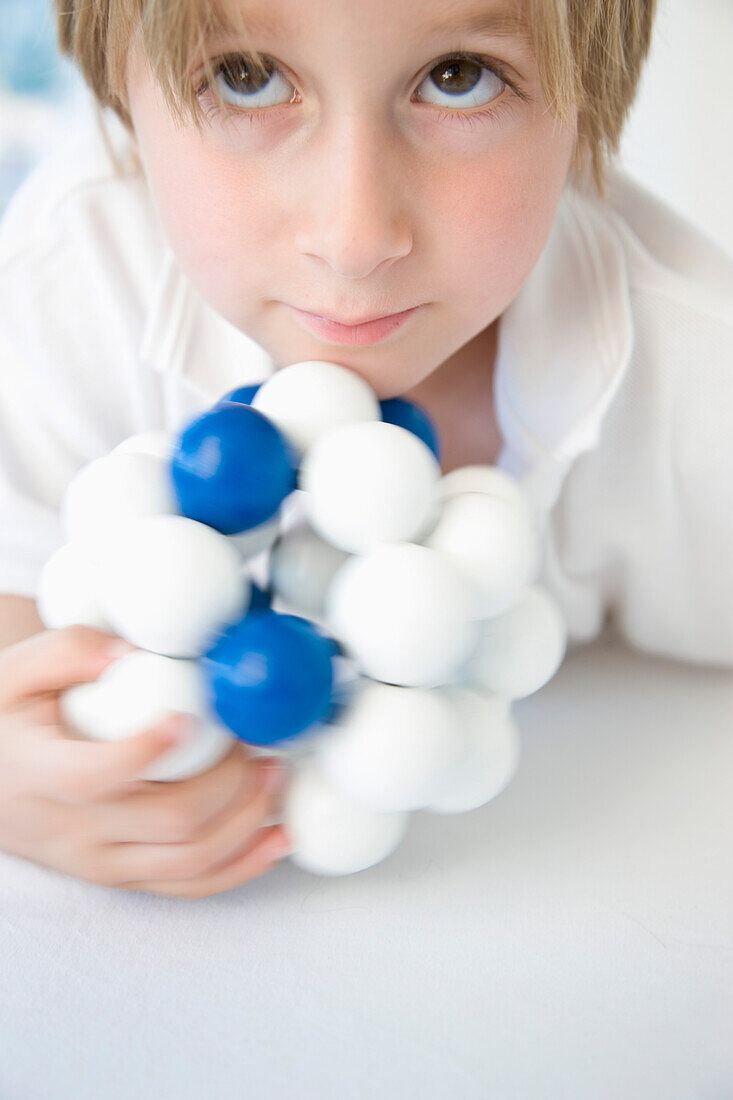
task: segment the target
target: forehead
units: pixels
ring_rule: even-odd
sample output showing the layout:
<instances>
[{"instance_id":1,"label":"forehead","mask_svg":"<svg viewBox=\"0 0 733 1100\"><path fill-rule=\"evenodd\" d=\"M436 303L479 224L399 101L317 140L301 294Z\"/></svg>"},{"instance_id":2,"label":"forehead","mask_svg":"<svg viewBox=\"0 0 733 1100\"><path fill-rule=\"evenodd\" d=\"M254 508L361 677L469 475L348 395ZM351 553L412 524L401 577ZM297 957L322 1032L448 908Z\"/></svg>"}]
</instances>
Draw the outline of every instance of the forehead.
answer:
<instances>
[{"instance_id":1,"label":"forehead","mask_svg":"<svg viewBox=\"0 0 733 1100\"><path fill-rule=\"evenodd\" d=\"M426 40L448 34L476 34L498 38L512 39L521 44L529 44L531 40L530 23L523 3L518 0L496 0L492 2L446 3L442 0L417 0L415 7L419 14L417 19L411 5L401 0L399 7L408 17L416 38ZM267 4L241 3L236 0L225 0L215 8L217 30L235 31L239 19L248 32L276 38L306 35L315 17L337 19L351 2L364 20L383 17L383 13L364 9L362 0L339 0L335 3L322 0L291 0L279 11L271 1Z\"/></svg>"}]
</instances>

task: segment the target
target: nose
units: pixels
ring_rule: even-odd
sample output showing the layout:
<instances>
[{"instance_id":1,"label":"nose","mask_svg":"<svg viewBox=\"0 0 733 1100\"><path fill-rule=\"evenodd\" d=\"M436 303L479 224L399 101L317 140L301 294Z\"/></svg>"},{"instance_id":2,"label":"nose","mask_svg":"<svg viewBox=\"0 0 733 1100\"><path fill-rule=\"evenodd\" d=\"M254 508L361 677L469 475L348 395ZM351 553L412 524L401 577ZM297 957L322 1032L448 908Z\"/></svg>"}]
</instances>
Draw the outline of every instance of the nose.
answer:
<instances>
[{"instance_id":1,"label":"nose","mask_svg":"<svg viewBox=\"0 0 733 1100\"><path fill-rule=\"evenodd\" d=\"M382 130L363 112L341 115L337 131L324 140L326 149L319 142L312 152L316 166L312 176L311 201L305 206L302 220L306 223L295 236L295 247L301 253L327 264L335 274L345 278L364 279L378 269L408 254L412 247L412 232L402 204L407 173L404 165L400 167L398 154Z\"/></svg>"}]
</instances>

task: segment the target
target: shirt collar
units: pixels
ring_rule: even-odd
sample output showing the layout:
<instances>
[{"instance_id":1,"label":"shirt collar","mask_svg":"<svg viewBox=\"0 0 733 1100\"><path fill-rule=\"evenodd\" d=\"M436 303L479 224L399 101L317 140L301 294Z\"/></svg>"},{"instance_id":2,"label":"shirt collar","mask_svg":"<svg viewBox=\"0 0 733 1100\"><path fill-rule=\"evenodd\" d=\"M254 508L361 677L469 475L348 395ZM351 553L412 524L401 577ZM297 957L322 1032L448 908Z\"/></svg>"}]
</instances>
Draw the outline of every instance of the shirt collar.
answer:
<instances>
[{"instance_id":1,"label":"shirt collar","mask_svg":"<svg viewBox=\"0 0 733 1100\"><path fill-rule=\"evenodd\" d=\"M554 502L568 467L579 454L598 445L602 420L625 374L631 358L633 328L626 257L609 207L568 185L560 201L553 226L539 260L515 298L500 317L495 374L496 417L506 445L498 465L522 479L546 508Z\"/></svg>"},{"instance_id":2,"label":"shirt collar","mask_svg":"<svg viewBox=\"0 0 733 1100\"><path fill-rule=\"evenodd\" d=\"M182 271L170 246L166 243L138 353L139 362L161 373L177 375L197 390L203 401L212 405L228 391L239 385L260 382L275 371L275 362L261 346L217 313L207 304Z\"/></svg>"},{"instance_id":3,"label":"shirt collar","mask_svg":"<svg viewBox=\"0 0 733 1100\"><path fill-rule=\"evenodd\" d=\"M548 506L556 499L564 473L576 455L597 445L601 421L624 375L631 357L632 323L625 255L613 219L601 202L568 186L562 195L547 242L532 272L500 318L495 374L495 411L505 445L497 465L523 480L540 505ZM139 352L140 361L158 371L178 375L198 391L204 403L212 404L237 385L264 380L275 371L275 362L263 348L211 309L184 275L170 247L166 247Z\"/></svg>"}]
</instances>

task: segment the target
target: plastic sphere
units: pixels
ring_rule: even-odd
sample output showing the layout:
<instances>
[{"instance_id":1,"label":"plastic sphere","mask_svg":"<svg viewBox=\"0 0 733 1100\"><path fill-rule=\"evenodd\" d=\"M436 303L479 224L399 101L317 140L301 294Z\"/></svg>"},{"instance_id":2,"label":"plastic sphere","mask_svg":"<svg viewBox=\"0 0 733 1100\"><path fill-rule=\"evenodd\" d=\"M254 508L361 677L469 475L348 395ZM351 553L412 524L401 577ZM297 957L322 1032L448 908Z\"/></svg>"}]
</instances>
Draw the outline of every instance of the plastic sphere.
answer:
<instances>
[{"instance_id":1,"label":"plastic sphere","mask_svg":"<svg viewBox=\"0 0 733 1100\"><path fill-rule=\"evenodd\" d=\"M452 680L477 643L479 627L470 617L475 595L470 585L449 561L427 548L409 543L378 548L366 556L349 559L336 573L326 599L326 612L331 627L361 671L374 679L397 685L434 687Z\"/></svg>"},{"instance_id":2,"label":"plastic sphere","mask_svg":"<svg viewBox=\"0 0 733 1100\"><path fill-rule=\"evenodd\" d=\"M135 452L116 451L92 461L79 470L68 484L62 504L62 519L68 541L85 543L90 547L100 547L126 522L148 516L179 515L179 509L171 481L167 462L159 457Z\"/></svg>"},{"instance_id":3,"label":"plastic sphere","mask_svg":"<svg viewBox=\"0 0 733 1100\"><path fill-rule=\"evenodd\" d=\"M484 805L504 790L516 772L520 754L519 734L511 713L510 702L506 697L483 694L458 687L450 686L440 690L453 709L456 739L459 746L455 761L443 774L439 792L424 809L434 813L451 814L468 812Z\"/></svg>"},{"instance_id":4,"label":"plastic sphere","mask_svg":"<svg viewBox=\"0 0 733 1100\"><path fill-rule=\"evenodd\" d=\"M283 823L295 849L289 859L305 871L320 875L344 875L364 870L380 862L394 852L404 838L409 822L409 815L405 813L376 813L349 800L329 784L311 761L299 768L285 792L283 800Z\"/></svg>"},{"instance_id":5,"label":"plastic sphere","mask_svg":"<svg viewBox=\"0 0 733 1100\"><path fill-rule=\"evenodd\" d=\"M527 504L527 499L519 481L512 476L492 465L471 465L455 469L442 477L436 488L441 499L446 500L452 497L471 492L481 493L502 499L510 503Z\"/></svg>"},{"instance_id":6,"label":"plastic sphere","mask_svg":"<svg viewBox=\"0 0 733 1100\"><path fill-rule=\"evenodd\" d=\"M271 583L278 596L295 612L310 618L321 618L324 614L326 593L337 570L350 557L347 553L326 542L307 524L301 524L288 531L274 546L270 561L270 573Z\"/></svg>"},{"instance_id":7,"label":"plastic sphere","mask_svg":"<svg viewBox=\"0 0 733 1100\"><path fill-rule=\"evenodd\" d=\"M202 677L195 661L177 660L140 650L120 658L95 681L75 686L60 694L60 708L64 721L78 734L93 740L115 741L141 733L159 722L171 711L188 713L197 719L194 732L186 741L173 747L153 762L138 778L146 780L177 781L199 774L211 768L230 751L235 742L231 735L208 711Z\"/></svg>"},{"instance_id":8,"label":"plastic sphere","mask_svg":"<svg viewBox=\"0 0 733 1100\"><path fill-rule=\"evenodd\" d=\"M443 775L455 762L458 744L455 735L453 710L437 691L395 686L364 680L358 688L355 697L330 730L330 736L323 741L316 753L316 762L330 782L348 797L378 812L410 811L424 807L441 788Z\"/></svg>"},{"instance_id":9,"label":"plastic sphere","mask_svg":"<svg viewBox=\"0 0 733 1100\"><path fill-rule=\"evenodd\" d=\"M171 464L172 476L181 511L188 518L205 524L226 535L238 534L259 526L274 516L284 499L295 488L297 460L292 449L277 427L257 410L244 404L223 402L193 420L179 436Z\"/></svg>"},{"instance_id":10,"label":"plastic sphere","mask_svg":"<svg viewBox=\"0 0 733 1100\"><path fill-rule=\"evenodd\" d=\"M110 631L110 625L100 603L96 585L96 560L85 549L83 545L74 542L63 545L46 561L40 576L36 597L39 615L47 629L57 629L73 624L83 624L105 631Z\"/></svg>"},{"instance_id":11,"label":"plastic sphere","mask_svg":"<svg viewBox=\"0 0 733 1100\"><path fill-rule=\"evenodd\" d=\"M379 403L370 386L356 373L333 362L316 360L297 363L279 369L262 384L253 402L254 407L271 419L285 434L301 455L321 437L338 426L360 421L375 421L380 419Z\"/></svg>"},{"instance_id":12,"label":"plastic sphere","mask_svg":"<svg viewBox=\"0 0 733 1100\"><path fill-rule=\"evenodd\" d=\"M273 518L260 525L242 533L228 536L230 540L239 552L243 560L247 560L270 549L278 537L280 530L280 523L277 513Z\"/></svg>"},{"instance_id":13,"label":"plastic sphere","mask_svg":"<svg viewBox=\"0 0 733 1100\"><path fill-rule=\"evenodd\" d=\"M424 443L405 429L379 421L348 425L328 433L307 452L302 464L299 485L306 492L305 506L311 524L325 540L347 552L364 553L381 544L408 541L416 537L433 521L436 504L435 488L440 469L434 455Z\"/></svg>"},{"instance_id":14,"label":"plastic sphere","mask_svg":"<svg viewBox=\"0 0 733 1100\"><path fill-rule=\"evenodd\" d=\"M207 682L212 705L223 722L241 740L258 745L272 744L296 736L326 716L331 708L334 673L332 662L335 650L331 640L322 636L309 622L296 616L278 614L273 611L254 611L228 629L199 660Z\"/></svg>"},{"instance_id":15,"label":"plastic sphere","mask_svg":"<svg viewBox=\"0 0 733 1100\"><path fill-rule=\"evenodd\" d=\"M249 604L250 580L243 575L240 555L225 536L205 525L181 516L157 516L131 522L120 532L101 558L99 565L99 594L102 607L116 631L134 645L169 657L196 658L207 648L213 632L241 617Z\"/></svg>"},{"instance_id":16,"label":"plastic sphere","mask_svg":"<svg viewBox=\"0 0 733 1100\"><path fill-rule=\"evenodd\" d=\"M563 661L567 647L568 634L566 621L556 600L542 588L534 586L527 589L513 605L502 614L481 624L481 632L478 644L462 673L463 679L485 690L503 694L513 699L523 698L535 692L553 677Z\"/></svg>"},{"instance_id":17,"label":"plastic sphere","mask_svg":"<svg viewBox=\"0 0 733 1100\"><path fill-rule=\"evenodd\" d=\"M251 405L255 396L259 389L261 384L254 385L243 385L229 392L221 399L219 403L233 402Z\"/></svg>"},{"instance_id":18,"label":"plastic sphere","mask_svg":"<svg viewBox=\"0 0 733 1100\"><path fill-rule=\"evenodd\" d=\"M314 748L319 744L324 735L323 731L329 727L316 723L307 730L295 737L279 743L268 745L261 745L248 744L248 751L254 756L273 756L286 762L291 765L293 770L300 767L304 763L313 759Z\"/></svg>"},{"instance_id":19,"label":"plastic sphere","mask_svg":"<svg viewBox=\"0 0 733 1100\"><path fill-rule=\"evenodd\" d=\"M499 614L514 602L522 590L536 579L540 566L540 539L530 512L525 505L478 493L466 493L448 499L444 503L439 520L424 544L449 559L474 582L478 595L473 614L477 619Z\"/></svg>"},{"instance_id":20,"label":"plastic sphere","mask_svg":"<svg viewBox=\"0 0 733 1100\"><path fill-rule=\"evenodd\" d=\"M411 432L424 442L440 462L440 442L436 427L428 415L419 405L401 398L392 398L380 402L382 420L387 423L402 427Z\"/></svg>"},{"instance_id":21,"label":"plastic sphere","mask_svg":"<svg viewBox=\"0 0 733 1100\"><path fill-rule=\"evenodd\" d=\"M163 459L169 460L175 447L175 436L166 429L154 429L135 434L129 437L116 446L111 453L133 453L144 454Z\"/></svg>"}]
</instances>

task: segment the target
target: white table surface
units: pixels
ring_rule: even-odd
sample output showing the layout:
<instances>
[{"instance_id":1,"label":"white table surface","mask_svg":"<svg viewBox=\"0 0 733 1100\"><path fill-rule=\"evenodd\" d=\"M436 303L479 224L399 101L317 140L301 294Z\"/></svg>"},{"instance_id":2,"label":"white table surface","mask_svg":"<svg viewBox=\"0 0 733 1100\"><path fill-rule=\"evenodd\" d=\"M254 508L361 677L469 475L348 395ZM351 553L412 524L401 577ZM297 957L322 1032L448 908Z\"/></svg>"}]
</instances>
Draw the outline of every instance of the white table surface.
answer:
<instances>
[{"instance_id":1,"label":"white table surface","mask_svg":"<svg viewBox=\"0 0 733 1100\"><path fill-rule=\"evenodd\" d=\"M496 800L471 814L448 817L414 814L405 842L387 862L343 879L310 876L287 861L253 883L199 902L94 887L8 856L0 856L0 1097L4 1100L111 1100L254 1098L272 1100L486 1100L496 1098L584 1100L724 1100L733 1094L733 671L674 663L638 654L609 635L570 654L552 682L513 707L522 735L522 760L514 781Z\"/></svg>"}]
</instances>

